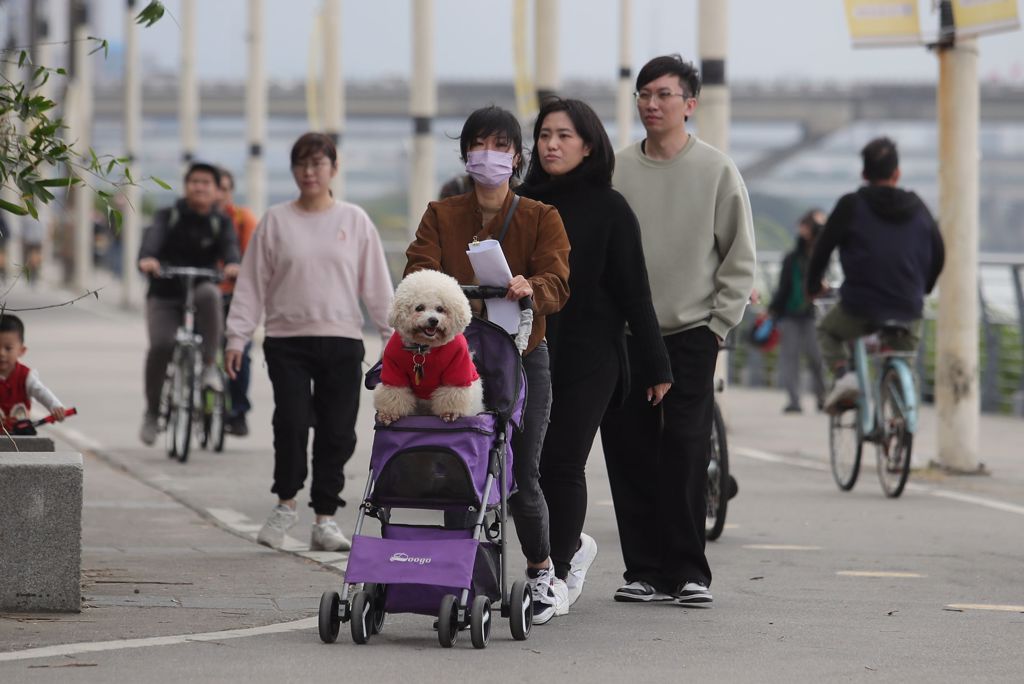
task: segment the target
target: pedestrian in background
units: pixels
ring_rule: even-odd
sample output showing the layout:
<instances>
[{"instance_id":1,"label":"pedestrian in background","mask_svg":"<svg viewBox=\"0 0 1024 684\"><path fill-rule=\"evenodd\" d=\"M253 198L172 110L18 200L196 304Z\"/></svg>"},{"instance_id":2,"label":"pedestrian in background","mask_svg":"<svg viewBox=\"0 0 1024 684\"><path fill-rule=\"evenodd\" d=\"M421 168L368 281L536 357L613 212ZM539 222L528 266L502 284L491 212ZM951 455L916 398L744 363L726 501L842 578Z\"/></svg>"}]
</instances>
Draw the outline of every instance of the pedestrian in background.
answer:
<instances>
[{"instance_id":1,"label":"pedestrian in background","mask_svg":"<svg viewBox=\"0 0 1024 684\"><path fill-rule=\"evenodd\" d=\"M783 259L777 288L767 309L779 329L780 361L780 378L789 400L783 410L786 413L801 413L800 394L800 357L805 358L811 375L818 410L824 409L825 389L821 352L818 345L815 327L815 309L806 289L806 281L809 263L817 237L824 225L827 216L821 209L812 209L803 215L798 222L795 248Z\"/></svg>"},{"instance_id":2,"label":"pedestrian in background","mask_svg":"<svg viewBox=\"0 0 1024 684\"><path fill-rule=\"evenodd\" d=\"M334 199L330 191L330 180L338 173L337 150L330 136L309 132L298 139L291 149L291 169L300 197L271 207L263 216L246 252L228 317L227 372L233 380L241 372L243 352L264 314L266 333L263 349L273 390L274 480L271 490L279 500L257 535L258 543L280 549L288 530L297 523L296 494L303 488L308 473L307 454L309 431L313 427L311 502L315 515L310 544L312 550L341 551L352 545L334 521L345 481L343 469L356 447L355 426L363 374L361 365L364 358L362 301L384 341L393 333L386 321L394 292L379 233L366 212L356 205Z\"/></svg>"},{"instance_id":3,"label":"pedestrian in background","mask_svg":"<svg viewBox=\"0 0 1024 684\"><path fill-rule=\"evenodd\" d=\"M696 109L702 83L696 68L676 54L652 59L638 72L636 102L647 138L618 152L612 184L628 201L638 218L656 315L669 354L674 386L659 406L652 406L648 389L638 377L622 407L607 414L600 428L625 565L625 584L614 593L615 600L643 602L673 600L682 606L711 606L711 572L705 552L706 489L714 400L714 375L719 349L725 337L740 321L754 283L755 251L751 210L745 184L731 159L687 131L686 122ZM642 342L631 335L628 345L630 368L643 367Z\"/></svg>"},{"instance_id":4,"label":"pedestrian in background","mask_svg":"<svg viewBox=\"0 0 1024 684\"><path fill-rule=\"evenodd\" d=\"M242 353L241 366L237 375L228 381L228 391L230 399L230 409L225 426L225 432L238 437L248 436L249 431L246 417L251 408L248 392L250 381L250 355L252 343L250 340L245 346ZM232 221L238 241L240 251L243 258L257 225L257 216L248 208L234 203L234 177L230 171L222 167L220 186L220 208ZM225 319L228 314L233 296L235 284L230 278L221 282L221 290Z\"/></svg>"},{"instance_id":5,"label":"pedestrian in background","mask_svg":"<svg viewBox=\"0 0 1024 684\"><path fill-rule=\"evenodd\" d=\"M615 163L614 151L601 121L591 107L580 100L548 98L540 109L533 133L534 144L529 171L517 193L555 207L563 220L571 247L569 258L569 300L562 310L548 318L547 336L552 368L552 408L540 461L541 483L550 515L551 554L558 577L566 581L570 606L580 597L588 569L598 553L595 539L582 532L587 509L586 462L603 417L618 388L620 396L629 389L630 369L626 362L626 322L638 344L640 366L632 369L635 380L657 406L671 386L672 374L652 302L637 219L624 198L610 186Z\"/></svg>"}]
</instances>

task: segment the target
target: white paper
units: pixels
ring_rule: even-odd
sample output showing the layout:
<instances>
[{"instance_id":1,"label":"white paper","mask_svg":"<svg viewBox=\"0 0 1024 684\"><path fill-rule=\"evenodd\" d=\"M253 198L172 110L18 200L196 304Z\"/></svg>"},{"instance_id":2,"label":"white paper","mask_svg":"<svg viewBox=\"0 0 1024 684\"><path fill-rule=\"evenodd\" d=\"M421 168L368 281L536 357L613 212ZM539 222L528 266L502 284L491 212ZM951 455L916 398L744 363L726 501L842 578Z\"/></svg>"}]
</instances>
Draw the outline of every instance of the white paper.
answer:
<instances>
[{"instance_id":1,"label":"white paper","mask_svg":"<svg viewBox=\"0 0 1024 684\"><path fill-rule=\"evenodd\" d=\"M476 243L469 243L467 253L479 284L488 286L507 287L513 277L498 241L493 238ZM494 298L485 300L489 320L500 326L511 334L517 333L519 322L519 303L505 299Z\"/></svg>"}]
</instances>

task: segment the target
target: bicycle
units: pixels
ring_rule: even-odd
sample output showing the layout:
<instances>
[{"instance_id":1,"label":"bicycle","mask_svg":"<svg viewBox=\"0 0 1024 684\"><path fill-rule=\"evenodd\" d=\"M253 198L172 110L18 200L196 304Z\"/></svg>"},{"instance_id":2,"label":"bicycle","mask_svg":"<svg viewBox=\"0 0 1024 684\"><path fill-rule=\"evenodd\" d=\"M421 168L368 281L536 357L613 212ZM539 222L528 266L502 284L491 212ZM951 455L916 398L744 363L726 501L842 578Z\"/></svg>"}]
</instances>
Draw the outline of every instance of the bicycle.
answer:
<instances>
[{"instance_id":1,"label":"bicycle","mask_svg":"<svg viewBox=\"0 0 1024 684\"><path fill-rule=\"evenodd\" d=\"M217 270L189 267L163 267L158 277L172 278L177 276L185 281L184 317L176 333L174 347L161 393L160 416L167 438L167 456L183 463L188 460L193 430L203 449L211 447L216 453L223 451L225 435L225 380L223 370L218 367L221 378L221 391L201 385L203 366L201 348L202 336L195 331L195 280L203 277L217 282L222 277Z\"/></svg>"},{"instance_id":2,"label":"bicycle","mask_svg":"<svg viewBox=\"0 0 1024 684\"><path fill-rule=\"evenodd\" d=\"M734 496L732 479L730 474L726 430L719 404L715 399L713 406L713 422L709 447L710 453L707 483L705 532L707 541L714 541L720 537L724 529L729 499ZM720 393L724 391L724 382L720 380L716 382L715 392Z\"/></svg>"},{"instance_id":3,"label":"bicycle","mask_svg":"<svg viewBox=\"0 0 1024 684\"><path fill-rule=\"evenodd\" d=\"M830 464L833 477L841 491L850 491L857 481L864 442L873 442L876 446L877 471L883 491L887 497L896 498L903 492L910 472L912 444L917 425L917 394L909 360L915 356L915 352L902 352L885 349L870 352L864 337L853 341L853 370L856 374L860 391L856 402L830 415ZM887 335L905 335L910 333L904 321L885 321L878 328ZM877 383L871 383L869 357L875 361Z\"/></svg>"}]
</instances>

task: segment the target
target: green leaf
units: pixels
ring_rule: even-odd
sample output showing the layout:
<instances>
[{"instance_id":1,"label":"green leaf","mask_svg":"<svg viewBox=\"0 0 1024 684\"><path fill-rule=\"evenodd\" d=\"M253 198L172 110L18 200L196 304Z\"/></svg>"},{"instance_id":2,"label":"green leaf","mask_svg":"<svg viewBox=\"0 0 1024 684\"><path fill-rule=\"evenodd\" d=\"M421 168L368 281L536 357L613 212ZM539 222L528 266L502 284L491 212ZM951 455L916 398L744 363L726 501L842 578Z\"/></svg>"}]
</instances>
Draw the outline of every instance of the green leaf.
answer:
<instances>
[{"instance_id":1,"label":"green leaf","mask_svg":"<svg viewBox=\"0 0 1024 684\"><path fill-rule=\"evenodd\" d=\"M21 50L19 56L18 63L18 67L21 68L24 64L28 56L27 50Z\"/></svg>"},{"instance_id":2,"label":"green leaf","mask_svg":"<svg viewBox=\"0 0 1024 684\"><path fill-rule=\"evenodd\" d=\"M14 214L19 216L23 216L29 213L26 208L20 205L14 204L6 200L0 199L0 209L9 213Z\"/></svg>"},{"instance_id":3,"label":"green leaf","mask_svg":"<svg viewBox=\"0 0 1024 684\"><path fill-rule=\"evenodd\" d=\"M38 185L45 187L70 187L72 184L72 179L68 177L57 178L43 179L38 182Z\"/></svg>"},{"instance_id":4,"label":"green leaf","mask_svg":"<svg viewBox=\"0 0 1024 684\"><path fill-rule=\"evenodd\" d=\"M108 40L93 36L88 36L87 39L98 43L97 47L94 48L87 54L92 55L102 50L105 60L108 56L109 47Z\"/></svg>"},{"instance_id":5,"label":"green leaf","mask_svg":"<svg viewBox=\"0 0 1024 684\"><path fill-rule=\"evenodd\" d=\"M136 23L148 28L158 21L163 17L165 10L163 3L158 0L153 0L136 16Z\"/></svg>"},{"instance_id":6,"label":"green leaf","mask_svg":"<svg viewBox=\"0 0 1024 684\"><path fill-rule=\"evenodd\" d=\"M163 189L168 190L172 190L171 186L167 183L161 179L155 176L151 176L150 179Z\"/></svg>"},{"instance_id":7,"label":"green leaf","mask_svg":"<svg viewBox=\"0 0 1024 684\"><path fill-rule=\"evenodd\" d=\"M30 215L35 219L38 220L38 213L36 209L35 204L30 200L25 200L25 207Z\"/></svg>"}]
</instances>

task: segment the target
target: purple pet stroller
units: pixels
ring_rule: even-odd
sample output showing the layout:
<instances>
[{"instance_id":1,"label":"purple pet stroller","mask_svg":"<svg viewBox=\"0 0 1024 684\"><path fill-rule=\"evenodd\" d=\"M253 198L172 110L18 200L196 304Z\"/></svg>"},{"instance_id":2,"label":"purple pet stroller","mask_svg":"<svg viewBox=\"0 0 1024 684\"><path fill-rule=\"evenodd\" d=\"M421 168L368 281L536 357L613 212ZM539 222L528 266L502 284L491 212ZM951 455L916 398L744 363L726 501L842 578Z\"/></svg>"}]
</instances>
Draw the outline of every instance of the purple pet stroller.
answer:
<instances>
[{"instance_id":1,"label":"purple pet stroller","mask_svg":"<svg viewBox=\"0 0 1024 684\"><path fill-rule=\"evenodd\" d=\"M529 300L524 300L519 331L515 339L499 326L475 317L464 333L483 383L486 412L447 423L435 416L407 416L387 426L376 424L368 481L359 510L341 593L329 590L322 595L319 612L319 636L325 643L335 642L342 622L350 622L353 642L363 644L382 629L386 613L412 613L437 617L437 633L441 647L453 647L459 631L468 625L474 648L486 648L491 631L492 603L500 603L500 616L509 619L513 639L524 640L529 636L533 617L532 594L525 578L507 586L508 497L514 489L510 440L512 428L520 429L526 398L526 386L520 351L525 346L533 320ZM445 524L392 524L392 508L443 511ZM467 297L479 299L504 296L505 288L463 286ZM380 537L365 534L362 527L368 516L380 521ZM380 363L367 373L366 386L371 389L379 383Z\"/></svg>"}]
</instances>

